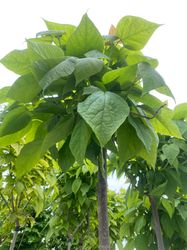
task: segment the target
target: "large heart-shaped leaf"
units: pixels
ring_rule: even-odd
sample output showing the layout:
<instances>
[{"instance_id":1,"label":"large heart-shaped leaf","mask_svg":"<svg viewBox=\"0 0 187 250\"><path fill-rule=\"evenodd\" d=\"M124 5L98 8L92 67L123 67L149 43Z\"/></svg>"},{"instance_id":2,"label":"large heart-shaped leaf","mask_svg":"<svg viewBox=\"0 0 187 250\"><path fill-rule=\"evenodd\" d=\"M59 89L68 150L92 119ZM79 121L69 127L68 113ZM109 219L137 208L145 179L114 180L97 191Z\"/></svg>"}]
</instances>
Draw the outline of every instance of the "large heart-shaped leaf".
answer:
<instances>
[{"instance_id":1,"label":"large heart-shaped leaf","mask_svg":"<svg viewBox=\"0 0 187 250\"><path fill-rule=\"evenodd\" d=\"M31 71L30 66L29 52L26 48L25 50L14 50L8 54L3 58L0 61L5 67L14 72L20 75L29 73Z\"/></svg>"},{"instance_id":2,"label":"large heart-shaped leaf","mask_svg":"<svg viewBox=\"0 0 187 250\"><path fill-rule=\"evenodd\" d=\"M72 34L67 42L66 47L67 51L67 55L75 56L79 57L83 56L86 52L93 50L97 50L102 52L103 48L103 39L101 35L95 26L86 14L85 14L82 19L79 25L73 34Z\"/></svg>"},{"instance_id":3,"label":"large heart-shaped leaf","mask_svg":"<svg viewBox=\"0 0 187 250\"><path fill-rule=\"evenodd\" d=\"M37 56L41 57L41 59L49 59L58 58L62 58L64 57L64 53L62 49L60 47L53 45L41 42L33 42L28 40L27 45L28 43L28 48L33 52L31 53L36 53Z\"/></svg>"},{"instance_id":4,"label":"large heart-shaped leaf","mask_svg":"<svg viewBox=\"0 0 187 250\"><path fill-rule=\"evenodd\" d=\"M126 16L121 19L117 25L116 31L116 35L124 42L125 46L131 49L138 50L142 49L146 44L150 38L153 33L160 25L146 20L142 18L133 16Z\"/></svg>"},{"instance_id":5,"label":"large heart-shaped leaf","mask_svg":"<svg viewBox=\"0 0 187 250\"><path fill-rule=\"evenodd\" d=\"M97 91L91 95L83 102L78 104L78 112L88 124L96 135L102 147L107 144L106 143L110 140L112 136L120 126L124 122L127 117L129 113L129 108L127 104L124 99L117 95L111 92L107 92Z\"/></svg>"},{"instance_id":6,"label":"large heart-shaped leaf","mask_svg":"<svg viewBox=\"0 0 187 250\"><path fill-rule=\"evenodd\" d=\"M7 97L11 98L17 101L25 103L32 101L37 95L41 90L41 88L37 81L35 79L32 74L25 74L27 75L20 76L11 87L8 92Z\"/></svg>"}]
</instances>

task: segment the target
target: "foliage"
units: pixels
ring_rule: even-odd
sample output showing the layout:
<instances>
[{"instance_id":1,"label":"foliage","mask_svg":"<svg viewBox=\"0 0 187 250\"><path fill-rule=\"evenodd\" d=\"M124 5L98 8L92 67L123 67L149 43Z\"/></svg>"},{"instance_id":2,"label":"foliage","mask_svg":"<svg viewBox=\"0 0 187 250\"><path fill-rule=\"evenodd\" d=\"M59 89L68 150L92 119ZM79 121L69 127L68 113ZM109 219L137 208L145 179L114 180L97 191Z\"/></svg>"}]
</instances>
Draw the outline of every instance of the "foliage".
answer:
<instances>
[{"instance_id":1,"label":"foliage","mask_svg":"<svg viewBox=\"0 0 187 250\"><path fill-rule=\"evenodd\" d=\"M38 33L36 38L26 39L26 48L22 50L14 50L1 59L1 63L19 76L12 86L1 90L0 95L4 107L1 114L0 137L0 150L5 157L10 154L13 158L6 163L7 159L2 164L2 187L5 215L10 202L12 205L10 214L17 214L12 221L14 225L19 222L23 227L29 223L34 223L34 218L29 215L22 216L25 212L25 203L28 198L32 200L28 214L34 208L37 218L44 208L45 195L52 195L47 202L53 202L49 209L52 217L49 223L49 230L46 239L53 241L53 237L62 238L64 246L71 247L82 239L84 247L93 249L93 244L98 248L95 217L97 207L95 203L96 182L95 173L99 171L105 177L104 163L110 161L113 153L120 163L113 165L118 172L127 172L133 188L127 192L125 207L120 196L115 199L114 194L109 193L110 241L112 248L116 242L120 248L125 235L128 242L126 249L132 249L135 241L137 247L145 249L142 237L149 241L146 246L154 247L154 243L147 198L143 192L153 192L158 187L167 191L168 200L160 197L162 204L162 210L172 217L175 211L170 200L176 192L177 186L182 193L186 188L184 181L180 180L176 177L182 178L180 163L176 159L180 152L182 143L181 121L175 122L172 118L180 119L183 114L183 107L178 107L178 111L172 112L167 105L152 94L152 89L173 99L171 91L155 68L158 64L157 60L146 56L141 51L159 25L138 17L130 16L123 17L116 26L110 29L109 35L103 36L85 13L78 27L71 25L53 23L45 20L48 30ZM172 138L169 143L158 149L159 138L158 134ZM177 215L182 221L185 227L185 211L181 206ZM130 232L124 233L120 220L129 227ZM6 232L10 231L13 225L8 221ZM89 226L92 231L93 243L88 235ZM110 152L103 157L102 150ZM23 203L23 207L19 210L19 201ZM160 165L165 164L166 160L167 166L162 169ZM92 204L94 209L89 213L89 208ZM153 175L155 183L149 182ZM175 185L171 184L175 176ZM49 213L45 211L44 218ZM93 218L92 223L87 222ZM145 185L139 185L142 181ZM130 217L131 211L134 217ZM180 236L185 240L185 236Z\"/></svg>"}]
</instances>

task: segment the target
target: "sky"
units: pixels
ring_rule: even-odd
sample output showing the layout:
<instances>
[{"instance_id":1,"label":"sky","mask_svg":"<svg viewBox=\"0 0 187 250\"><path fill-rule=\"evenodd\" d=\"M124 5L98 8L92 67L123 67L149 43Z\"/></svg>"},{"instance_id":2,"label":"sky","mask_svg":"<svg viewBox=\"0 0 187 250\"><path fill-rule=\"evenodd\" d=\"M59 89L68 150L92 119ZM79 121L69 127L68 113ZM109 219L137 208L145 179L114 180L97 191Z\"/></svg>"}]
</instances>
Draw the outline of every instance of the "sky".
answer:
<instances>
[{"instance_id":1,"label":"sky","mask_svg":"<svg viewBox=\"0 0 187 250\"><path fill-rule=\"evenodd\" d=\"M187 4L186 0L114 0L116 1L108 0L55 0L2 0L0 8L0 59L13 49L21 49L25 46L24 42L26 38L34 37L37 32L47 30L42 19L63 23L69 23L78 25L83 14L87 12L89 16L96 25L102 34L107 34L111 24L116 25L121 18L126 15L135 15L160 24L164 24L156 31L144 50L145 55L157 58L159 61L159 65L157 69L173 92L177 103L186 102L186 90L187 80L186 76L187 58L187 17L186 10ZM6 70L0 64L0 87L11 85L18 76Z\"/></svg>"},{"instance_id":2,"label":"sky","mask_svg":"<svg viewBox=\"0 0 187 250\"><path fill-rule=\"evenodd\" d=\"M163 25L157 30L143 51L146 56L150 56L159 59L159 65L157 71L161 74L172 91L176 99L176 103L187 102L187 79L186 75L187 71L187 8L187 0L142 0L89 0L26 0L2 0L0 7L0 58L4 57L11 50L24 48L26 38L34 37L37 32L47 30L42 19L62 23L68 23L78 25L83 14L87 12L89 16L98 28L102 34L107 34L111 24L116 25L119 20L124 16L129 15L139 16L146 19ZM0 87L11 85L15 80L18 77L0 65Z\"/></svg>"}]
</instances>

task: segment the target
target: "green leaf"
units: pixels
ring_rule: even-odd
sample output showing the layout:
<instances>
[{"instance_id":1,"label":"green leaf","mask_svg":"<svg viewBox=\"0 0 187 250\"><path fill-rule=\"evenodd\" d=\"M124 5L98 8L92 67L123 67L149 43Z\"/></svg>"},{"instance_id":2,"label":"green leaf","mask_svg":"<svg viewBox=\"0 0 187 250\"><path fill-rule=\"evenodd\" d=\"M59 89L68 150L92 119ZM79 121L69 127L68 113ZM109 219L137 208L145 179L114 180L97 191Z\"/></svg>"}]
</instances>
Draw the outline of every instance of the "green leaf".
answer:
<instances>
[{"instance_id":1,"label":"green leaf","mask_svg":"<svg viewBox=\"0 0 187 250\"><path fill-rule=\"evenodd\" d=\"M187 220L183 220L182 218L178 217L177 219L177 223L180 230L179 233L182 238L187 242L187 233L186 235L187 229Z\"/></svg>"},{"instance_id":2,"label":"green leaf","mask_svg":"<svg viewBox=\"0 0 187 250\"><path fill-rule=\"evenodd\" d=\"M107 144L106 143L110 140L112 136L120 126L125 120L129 113L129 108L127 104L124 99L117 95L111 92L106 92L98 91L87 97L87 99L81 103L78 104L78 112L88 124L96 135L102 147Z\"/></svg>"},{"instance_id":3,"label":"green leaf","mask_svg":"<svg viewBox=\"0 0 187 250\"><path fill-rule=\"evenodd\" d=\"M88 17L86 13L82 18L82 19L79 25L73 34L72 34L67 42L66 47L67 51L67 55L75 56L79 57L83 56L86 52L93 50L103 51L103 39L101 35L95 26L89 18Z\"/></svg>"},{"instance_id":4,"label":"green leaf","mask_svg":"<svg viewBox=\"0 0 187 250\"><path fill-rule=\"evenodd\" d=\"M18 179L31 170L38 162L41 156L42 144L42 140L36 140L38 141L33 141L25 145L21 151L16 161L16 175Z\"/></svg>"},{"instance_id":5,"label":"green leaf","mask_svg":"<svg viewBox=\"0 0 187 250\"><path fill-rule=\"evenodd\" d=\"M9 92L10 86L6 86L8 87L4 87L0 89L0 104L10 101L9 100L7 97L7 93Z\"/></svg>"},{"instance_id":6,"label":"green leaf","mask_svg":"<svg viewBox=\"0 0 187 250\"><path fill-rule=\"evenodd\" d=\"M153 168L155 168L156 161L157 157L158 139L157 135L153 129L152 130L152 135L151 133L152 138L152 142L150 151L147 151L143 146L141 149L138 153L138 157L139 156L144 159L146 160L147 164ZM151 127L150 128L151 130Z\"/></svg>"},{"instance_id":7,"label":"green leaf","mask_svg":"<svg viewBox=\"0 0 187 250\"><path fill-rule=\"evenodd\" d=\"M155 118L151 120L151 123L155 129L157 133L159 133L165 135L173 136L180 139L181 138L182 138L181 134L178 127L172 119L172 111L166 108L164 108L158 113Z\"/></svg>"},{"instance_id":8,"label":"green leaf","mask_svg":"<svg viewBox=\"0 0 187 250\"><path fill-rule=\"evenodd\" d=\"M75 126L72 133L70 143L70 147L71 151L75 158L78 162L82 162L85 156L86 151L88 143L90 139L91 134L91 130L85 122L85 121L81 119Z\"/></svg>"},{"instance_id":9,"label":"green leaf","mask_svg":"<svg viewBox=\"0 0 187 250\"><path fill-rule=\"evenodd\" d=\"M135 247L135 240L134 239L130 239L130 241L129 239L124 248L124 250L133 250Z\"/></svg>"},{"instance_id":10,"label":"green leaf","mask_svg":"<svg viewBox=\"0 0 187 250\"><path fill-rule=\"evenodd\" d=\"M5 67L19 75L26 74L30 72L30 65L29 52L26 48L25 50L14 50L8 54L3 58L0 61Z\"/></svg>"},{"instance_id":11,"label":"green leaf","mask_svg":"<svg viewBox=\"0 0 187 250\"><path fill-rule=\"evenodd\" d=\"M90 58L105 59L109 59L109 57L97 50L90 50L92 51L87 51L89 52L85 53L85 57Z\"/></svg>"},{"instance_id":12,"label":"green leaf","mask_svg":"<svg viewBox=\"0 0 187 250\"><path fill-rule=\"evenodd\" d=\"M63 61L59 64L47 72L44 76L40 81L40 84L43 89L45 89L53 82L57 80L62 77L66 77L72 74L75 69L76 59L72 57L70 57Z\"/></svg>"},{"instance_id":13,"label":"green leaf","mask_svg":"<svg viewBox=\"0 0 187 250\"><path fill-rule=\"evenodd\" d=\"M154 188L152 189L154 190L151 190L150 194L154 196L162 196L164 193L166 189L168 181L167 183L167 181L159 185Z\"/></svg>"},{"instance_id":14,"label":"green leaf","mask_svg":"<svg viewBox=\"0 0 187 250\"><path fill-rule=\"evenodd\" d=\"M36 36L37 37L36 40L38 37L42 37L41 38L49 36L50 38L50 36L52 37L51 42L52 42L54 37L59 38L66 33L64 32L66 31L60 30L48 30L46 31L42 31L37 33Z\"/></svg>"},{"instance_id":15,"label":"green leaf","mask_svg":"<svg viewBox=\"0 0 187 250\"><path fill-rule=\"evenodd\" d=\"M81 59L77 59L77 64L76 64L74 73L76 80L76 84L80 83L83 80L87 79L91 76L94 75L102 70L104 64L103 61L100 60L96 58L83 58Z\"/></svg>"},{"instance_id":16,"label":"green leaf","mask_svg":"<svg viewBox=\"0 0 187 250\"><path fill-rule=\"evenodd\" d=\"M146 224L145 216L143 215L137 218L136 218L134 230L138 235L140 233L142 229Z\"/></svg>"},{"instance_id":17,"label":"green leaf","mask_svg":"<svg viewBox=\"0 0 187 250\"><path fill-rule=\"evenodd\" d=\"M170 145L164 144L166 145L163 145L162 149L163 153L168 161L170 165L174 165L173 164L180 152L180 151L179 147L175 144L168 144Z\"/></svg>"},{"instance_id":18,"label":"green leaf","mask_svg":"<svg viewBox=\"0 0 187 250\"><path fill-rule=\"evenodd\" d=\"M43 155L50 147L54 145L58 142L62 140L64 140L64 142L69 135L71 133L74 121L74 118L72 117L63 117L46 135L43 141L42 150Z\"/></svg>"},{"instance_id":19,"label":"green leaf","mask_svg":"<svg viewBox=\"0 0 187 250\"><path fill-rule=\"evenodd\" d=\"M64 31L65 32L60 38L60 43L65 44L66 44L67 41L73 32L75 31L76 27L74 25L66 24L61 24L45 20L44 21L45 23L48 29L48 30L57 31L62 31L60 32ZM56 44L61 45L57 39L55 41Z\"/></svg>"},{"instance_id":20,"label":"green leaf","mask_svg":"<svg viewBox=\"0 0 187 250\"><path fill-rule=\"evenodd\" d=\"M94 93L98 91L101 91L101 89L99 89L99 88L92 85L91 86L85 87L84 87L83 91L83 95L89 95Z\"/></svg>"},{"instance_id":21,"label":"green leaf","mask_svg":"<svg viewBox=\"0 0 187 250\"><path fill-rule=\"evenodd\" d=\"M118 82L122 85L126 85L125 84L130 82L134 82L135 78L136 78L137 66L135 65L131 66L128 66L124 67L109 71L110 72L105 73L102 79L102 82L103 80L104 84L107 84L113 81L117 81Z\"/></svg>"},{"instance_id":22,"label":"green leaf","mask_svg":"<svg viewBox=\"0 0 187 250\"><path fill-rule=\"evenodd\" d=\"M35 79L32 74L27 74L18 78L15 82L11 87L8 92L7 97L8 97L17 101L25 103L32 101L37 95L41 90L41 88L38 83Z\"/></svg>"},{"instance_id":23,"label":"green leaf","mask_svg":"<svg viewBox=\"0 0 187 250\"><path fill-rule=\"evenodd\" d=\"M13 134L18 131L21 130L29 124L31 120L31 113L28 111L23 107L18 107L11 110L6 114L2 123L0 127L0 136L4 136L9 134Z\"/></svg>"},{"instance_id":24,"label":"green leaf","mask_svg":"<svg viewBox=\"0 0 187 250\"><path fill-rule=\"evenodd\" d=\"M128 120L129 122L135 129L138 137L141 141L145 147L147 151L150 151L151 150L152 140L152 135L151 135L152 133L149 128L145 125L141 119L137 118L129 117Z\"/></svg>"},{"instance_id":25,"label":"green leaf","mask_svg":"<svg viewBox=\"0 0 187 250\"><path fill-rule=\"evenodd\" d=\"M178 210L180 215L183 220L187 220L187 205L186 204L182 204L178 206L177 205L177 210Z\"/></svg>"},{"instance_id":26,"label":"green leaf","mask_svg":"<svg viewBox=\"0 0 187 250\"><path fill-rule=\"evenodd\" d=\"M81 186L81 191L83 196L85 196L88 191L89 191L90 187L91 186L85 183L84 182Z\"/></svg>"},{"instance_id":27,"label":"green leaf","mask_svg":"<svg viewBox=\"0 0 187 250\"><path fill-rule=\"evenodd\" d=\"M41 57L41 59L49 59L58 58L62 58L64 57L64 53L62 49L54 45L49 44L40 42L33 42L28 40L27 45L28 43L28 48L33 52L31 53L36 53L37 56Z\"/></svg>"},{"instance_id":28,"label":"green leaf","mask_svg":"<svg viewBox=\"0 0 187 250\"><path fill-rule=\"evenodd\" d=\"M163 229L165 234L170 238L171 238L174 233L175 224L174 226L172 222L172 220L167 216L169 215L165 214L161 217L161 221L162 227Z\"/></svg>"},{"instance_id":29,"label":"green leaf","mask_svg":"<svg viewBox=\"0 0 187 250\"><path fill-rule=\"evenodd\" d=\"M169 90L169 89L165 83L164 79L161 76L155 69L151 68L151 66L147 63L143 62L138 64L138 70L139 74L142 79L143 83L143 90L142 95L144 95L152 90L157 90L161 87L165 87L164 88ZM170 92L169 96L173 98L171 91Z\"/></svg>"},{"instance_id":30,"label":"green leaf","mask_svg":"<svg viewBox=\"0 0 187 250\"><path fill-rule=\"evenodd\" d=\"M58 154L58 162L60 166L63 170L64 171L66 171L74 164L75 160L74 156L73 156L69 146L69 140L67 140L63 146L61 148Z\"/></svg>"},{"instance_id":31,"label":"green leaf","mask_svg":"<svg viewBox=\"0 0 187 250\"><path fill-rule=\"evenodd\" d=\"M172 218L175 208L174 207L170 201L166 199L162 198L162 200L161 201L163 206L166 210L170 218Z\"/></svg>"},{"instance_id":32,"label":"green leaf","mask_svg":"<svg viewBox=\"0 0 187 250\"><path fill-rule=\"evenodd\" d=\"M150 22L142 18L133 16L126 16L121 19L117 25L116 30L116 35L124 42L125 46L126 47L131 49L138 50L143 49L146 44L150 38L153 33L160 25L156 24L157 23Z\"/></svg>"},{"instance_id":33,"label":"green leaf","mask_svg":"<svg viewBox=\"0 0 187 250\"><path fill-rule=\"evenodd\" d=\"M76 178L78 179L75 179L72 185L72 190L75 195L78 191L82 183L81 179L80 178Z\"/></svg>"},{"instance_id":34,"label":"green leaf","mask_svg":"<svg viewBox=\"0 0 187 250\"><path fill-rule=\"evenodd\" d=\"M139 64L137 63L145 62L151 65L151 67L156 68L158 65L158 60L153 58L142 55L141 56L138 52L137 54L133 53L135 54L129 54L126 59L127 64L130 65Z\"/></svg>"},{"instance_id":35,"label":"green leaf","mask_svg":"<svg viewBox=\"0 0 187 250\"><path fill-rule=\"evenodd\" d=\"M173 119L179 120L182 119L186 119L187 117L187 103L182 103L178 105L174 108L173 113Z\"/></svg>"},{"instance_id":36,"label":"green leaf","mask_svg":"<svg viewBox=\"0 0 187 250\"><path fill-rule=\"evenodd\" d=\"M41 159L48 149L54 145L58 142L62 140L66 141L66 139L69 135L72 129L74 119L72 117L70 118L61 119L47 134L42 135L42 131L38 130L39 136L37 139L37 135L35 140L25 145L22 149L16 161L16 174L17 178L21 178L22 176L28 172L38 163L39 159Z\"/></svg>"},{"instance_id":37,"label":"green leaf","mask_svg":"<svg viewBox=\"0 0 187 250\"><path fill-rule=\"evenodd\" d=\"M120 165L122 166L126 161L131 159L137 155L137 154L143 146L140 140L137 136L135 129L131 126L127 120L119 127L119 128L117 131L117 140L118 144L119 154Z\"/></svg>"},{"instance_id":38,"label":"green leaf","mask_svg":"<svg viewBox=\"0 0 187 250\"><path fill-rule=\"evenodd\" d=\"M9 145L17 142L27 134L27 133L31 128L31 124L30 122L27 126L17 131L17 132L2 136L0 136L0 147L8 146Z\"/></svg>"}]
</instances>

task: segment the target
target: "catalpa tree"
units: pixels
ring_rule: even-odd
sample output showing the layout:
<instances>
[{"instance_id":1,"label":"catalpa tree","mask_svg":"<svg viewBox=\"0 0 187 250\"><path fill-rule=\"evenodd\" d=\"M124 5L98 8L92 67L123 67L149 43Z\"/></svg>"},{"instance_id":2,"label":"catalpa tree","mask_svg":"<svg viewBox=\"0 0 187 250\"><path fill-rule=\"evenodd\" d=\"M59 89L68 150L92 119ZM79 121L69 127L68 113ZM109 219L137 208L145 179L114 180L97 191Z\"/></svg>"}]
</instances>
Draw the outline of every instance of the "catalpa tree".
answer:
<instances>
[{"instance_id":1,"label":"catalpa tree","mask_svg":"<svg viewBox=\"0 0 187 250\"><path fill-rule=\"evenodd\" d=\"M173 99L172 93L160 75L155 69L158 64L157 60L143 55L141 51L159 25L135 16L125 16L119 21L116 27L112 26L108 35L103 37L89 18L86 13L77 27L67 24L61 24L45 21L48 31L41 32L34 38L25 40L27 47L23 50L13 50L0 61L7 68L20 75L11 87L5 87L2 91L2 95L8 103L5 108L1 119L0 136L0 147L7 146L19 142L22 146L15 164L16 178L20 179L35 167L39 161L47 152L58 161L64 172L76 162L81 164L88 159L98 167L98 209L99 231L99 250L110 249L107 207L107 160L109 152L116 152L119 158L121 168L127 160L138 157L145 160L150 167L154 168L157 155L158 138L157 133L178 137L182 137L178 128L172 120L172 115L166 104L150 93L152 89ZM31 135L29 142L24 139L27 134Z\"/></svg>"}]
</instances>

